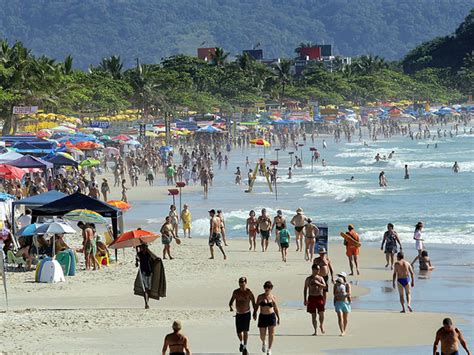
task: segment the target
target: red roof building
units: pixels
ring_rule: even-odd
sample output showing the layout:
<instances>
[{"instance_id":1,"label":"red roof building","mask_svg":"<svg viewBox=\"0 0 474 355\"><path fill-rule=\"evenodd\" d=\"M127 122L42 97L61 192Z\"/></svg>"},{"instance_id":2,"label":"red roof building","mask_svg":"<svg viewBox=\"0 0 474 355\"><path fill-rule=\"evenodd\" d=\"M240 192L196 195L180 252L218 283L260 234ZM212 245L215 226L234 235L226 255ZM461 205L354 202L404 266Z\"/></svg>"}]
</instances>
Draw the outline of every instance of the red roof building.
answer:
<instances>
[{"instance_id":1,"label":"red roof building","mask_svg":"<svg viewBox=\"0 0 474 355\"><path fill-rule=\"evenodd\" d=\"M197 50L197 54L198 58L199 58L206 61L211 61L214 54L215 54L216 48L214 47L212 48L198 48Z\"/></svg>"}]
</instances>

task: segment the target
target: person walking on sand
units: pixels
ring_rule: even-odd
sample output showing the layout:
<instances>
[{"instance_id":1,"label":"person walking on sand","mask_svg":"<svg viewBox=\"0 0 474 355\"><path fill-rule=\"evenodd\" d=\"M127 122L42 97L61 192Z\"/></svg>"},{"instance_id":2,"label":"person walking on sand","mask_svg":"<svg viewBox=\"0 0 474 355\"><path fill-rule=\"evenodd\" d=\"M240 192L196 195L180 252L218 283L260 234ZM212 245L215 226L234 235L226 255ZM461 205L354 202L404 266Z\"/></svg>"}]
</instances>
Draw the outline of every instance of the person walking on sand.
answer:
<instances>
[{"instance_id":1,"label":"person walking on sand","mask_svg":"<svg viewBox=\"0 0 474 355\"><path fill-rule=\"evenodd\" d=\"M320 275L320 267L314 263L312 266L312 274L305 279L304 290L303 292L304 296L304 304L307 308L307 312L311 314L312 319L312 323L314 330L313 336L317 336L317 316L319 316L320 328L323 335L325 333L324 328L324 324L325 298L323 295L325 289L327 285L323 278Z\"/></svg>"},{"instance_id":2,"label":"person walking on sand","mask_svg":"<svg viewBox=\"0 0 474 355\"><path fill-rule=\"evenodd\" d=\"M283 262L287 262L287 251L289 247L290 241L290 234L287 228L286 227L281 230L280 229L279 236L280 236L279 241L279 247L281 251L282 256L282 260Z\"/></svg>"},{"instance_id":3,"label":"person walking on sand","mask_svg":"<svg viewBox=\"0 0 474 355\"><path fill-rule=\"evenodd\" d=\"M433 355L439 354L437 351L439 342L441 342L441 355L459 355L458 347L458 341L466 352L469 355L471 354L466 341L461 331L453 325L451 318L444 318L443 321L443 326L436 333L435 340L433 346Z\"/></svg>"},{"instance_id":4,"label":"person walking on sand","mask_svg":"<svg viewBox=\"0 0 474 355\"><path fill-rule=\"evenodd\" d=\"M249 251L251 251L253 246L253 249L255 252L256 248L256 236L258 232L258 223L254 209L249 212L249 218L247 218L246 225L246 232L249 238L249 245L250 243Z\"/></svg>"},{"instance_id":5,"label":"person walking on sand","mask_svg":"<svg viewBox=\"0 0 474 355\"><path fill-rule=\"evenodd\" d=\"M152 278L152 261L150 253L147 244L144 243L137 247L137 252L135 266L140 268L140 275L143 287L145 305L145 309L149 309L149 293L151 288Z\"/></svg>"},{"instance_id":6,"label":"person walking on sand","mask_svg":"<svg viewBox=\"0 0 474 355\"><path fill-rule=\"evenodd\" d=\"M320 266L319 275L322 276L326 284L325 289L324 287L323 293L324 299L326 299L328 290L329 280L329 273L331 276L331 281L333 285L334 283L334 274L332 266L331 261L327 256L327 252L325 248L320 248L318 251L319 255L318 257L314 259L313 264Z\"/></svg>"},{"instance_id":7,"label":"person walking on sand","mask_svg":"<svg viewBox=\"0 0 474 355\"><path fill-rule=\"evenodd\" d=\"M262 252L264 252L268 249L269 240L272 228L272 222L271 218L267 215L266 209L265 208L261 210L261 214L258 218L258 227L261 237L261 242Z\"/></svg>"},{"instance_id":8,"label":"person walking on sand","mask_svg":"<svg viewBox=\"0 0 474 355\"><path fill-rule=\"evenodd\" d=\"M247 277L240 277L238 281L239 283L239 287L233 291L231 298L229 302L230 311L234 312L233 305L235 300L236 314L235 319L236 332L240 342L239 351L245 353L247 352L248 333L252 316L250 305L251 303L255 314L256 306L255 298L251 290L247 288Z\"/></svg>"},{"instance_id":9,"label":"person walking on sand","mask_svg":"<svg viewBox=\"0 0 474 355\"><path fill-rule=\"evenodd\" d=\"M174 234L177 237L179 237L178 232L178 225L179 227L178 218L178 213L176 209L176 206L173 204L174 205L170 205L170 208L169 215L172 226L173 226Z\"/></svg>"},{"instance_id":10,"label":"person walking on sand","mask_svg":"<svg viewBox=\"0 0 474 355\"><path fill-rule=\"evenodd\" d=\"M173 333L167 334L164 339L164 343L162 349L162 355L165 355L169 347L170 355L192 355L190 348L189 341L187 337L181 333L182 325L180 321L174 321L172 325Z\"/></svg>"},{"instance_id":11,"label":"person walking on sand","mask_svg":"<svg viewBox=\"0 0 474 355\"><path fill-rule=\"evenodd\" d=\"M395 287L395 281L397 280L400 302L402 309L401 313L405 313L405 306L404 295L406 295L406 300L408 311L412 312L413 310L411 306L411 287L414 287L414 274L413 269L409 263L404 259L404 253L400 251L397 255L397 261L394 266L394 269L392 283L394 289Z\"/></svg>"},{"instance_id":12,"label":"person walking on sand","mask_svg":"<svg viewBox=\"0 0 474 355\"><path fill-rule=\"evenodd\" d=\"M128 199L126 193L129 188L127 188L125 184L126 184L126 180L124 179L122 179L121 188L122 186L122 191L121 201L128 203Z\"/></svg>"},{"instance_id":13,"label":"person walking on sand","mask_svg":"<svg viewBox=\"0 0 474 355\"><path fill-rule=\"evenodd\" d=\"M186 234L187 232L188 238L191 238L191 225L192 217L189 208L188 204L184 204L183 209L181 212L181 219L183 226L183 234L184 238L186 238Z\"/></svg>"},{"instance_id":14,"label":"person walking on sand","mask_svg":"<svg viewBox=\"0 0 474 355\"><path fill-rule=\"evenodd\" d=\"M424 249L424 245L423 243L424 239L422 237L423 222L418 222L415 227L413 239L415 240L415 246L417 251L417 255L411 264L413 266L417 260L419 260L421 256L421 254Z\"/></svg>"},{"instance_id":15,"label":"person walking on sand","mask_svg":"<svg viewBox=\"0 0 474 355\"><path fill-rule=\"evenodd\" d=\"M162 243L163 245L163 259L167 259L165 255L168 255L170 260L174 259L171 255L170 253L171 245L173 238L177 239L176 235L174 233L174 228L171 222L171 218L170 216L166 216L165 221L160 230Z\"/></svg>"},{"instance_id":16,"label":"person walking on sand","mask_svg":"<svg viewBox=\"0 0 474 355\"><path fill-rule=\"evenodd\" d=\"M281 230L286 228L286 221L282 214L282 210L277 210L277 216L275 216L273 221L272 228L275 227L275 233L276 237L275 241L278 245L279 249L279 251L281 250L280 243L280 232Z\"/></svg>"},{"instance_id":17,"label":"person walking on sand","mask_svg":"<svg viewBox=\"0 0 474 355\"><path fill-rule=\"evenodd\" d=\"M351 291L350 284L346 280L344 272L339 273L334 286L334 305L338 318L338 322L341 333L340 336L344 336L346 332L348 321L348 316L351 311Z\"/></svg>"},{"instance_id":18,"label":"person walking on sand","mask_svg":"<svg viewBox=\"0 0 474 355\"><path fill-rule=\"evenodd\" d=\"M259 309L260 313L258 319L258 326L262 343L262 352L271 355L271 349L273 345L275 331L275 327L280 324L281 320L277 303L275 296L272 294L273 286L272 281L266 281L263 286L265 292L257 297L256 304L256 308L254 311L254 318L255 320ZM268 348L267 345L266 340L267 330L268 332Z\"/></svg>"},{"instance_id":19,"label":"person walking on sand","mask_svg":"<svg viewBox=\"0 0 474 355\"><path fill-rule=\"evenodd\" d=\"M106 201L108 200L108 194L111 192L110 187L106 178L103 178L103 181L101 185L101 192L103 196L105 202Z\"/></svg>"},{"instance_id":20,"label":"person walking on sand","mask_svg":"<svg viewBox=\"0 0 474 355\"><path fill-rule=\"evenodd\" d=\"M224 243L225 246L229 246L228 245L226 241L226 234L225 221L224 216L222 210L217 210L217 216L220 218L221 222L221 231L222 239Z\"/></svg>"},{"instance_id":21,"label":"person walking on sand","mask_svg":"<svg viewBox=\"0 0 474 355\"><path fill-rule=\"evenodd\" d=\"M213 209L208 211L211 218L210 221L210 229L209 244L211 257L208 259L214 259L214 244L218 247L222 253L225 261L227 259L226 255L222 246L221 235L221 222L220 218L216 215L216 211Z\"/></svg>"},{"instance_id":22,"label":"person walking on sand","mask_svg":"<svg viewBox=\"0 0 474 355\"><path fill-rule=\"evenodd\" d=\"M386 257L386 263L385 267L388 267L390 263L391 270L393 270L394 260L394 255L398 252L397 243L400 247L400 250L402 250L402 246L399 238L397 233L394 229L394 225L392 223L388 223L387 230L384 234L381 246L381 250L384 250ZM385 249L383 248L385 244Z\"/></svg>"},{"instance_id":23,"label":"person walking on sand","mask_svg":"<svg viewBox=\"0 0 474 355\"><path fill-rule=\"evenodd\" d=\"M351 271L350 275L354 275L353 264L355 264L357 275L360 275L358 261L358 256L360 251L360 247L356 245L356 244L349 240L344 239L344 243L346 247L346 256L348 257L350 269ZM354 240L359 242L360 238L358 234L355 230L353 225L349 223L348 228L348 232L345 233L351 236Z\"/></svg>"},{"instance_id":24,"label":"person walking on sand","mask_svg":"<svg viewBox=\"0 0 474 355\"><path fill-rule=\"evenodd\" d=\"M303 231L307 217L303 214L303 209L299 207L296 211L296 215L294 216L290 222L294 226L295 230L296 244L297 248L296 251L302 251L303 249L303 243L304 231Z\"/></svg>"},{"instance_id":25,"label":"person walking on sand","mask_svg":"<svg viewBox=\"0 0 474 355\"><path fill-rule=\"evenodd\" d=\"M308 218L307 218L306 222L307 222L304 229L305 239L305 260L308 261L313 261L314 254L314 250L317 237L319 234L319 230L316 225L312 224L312 220Z\"/></svg>"}]
</instances>

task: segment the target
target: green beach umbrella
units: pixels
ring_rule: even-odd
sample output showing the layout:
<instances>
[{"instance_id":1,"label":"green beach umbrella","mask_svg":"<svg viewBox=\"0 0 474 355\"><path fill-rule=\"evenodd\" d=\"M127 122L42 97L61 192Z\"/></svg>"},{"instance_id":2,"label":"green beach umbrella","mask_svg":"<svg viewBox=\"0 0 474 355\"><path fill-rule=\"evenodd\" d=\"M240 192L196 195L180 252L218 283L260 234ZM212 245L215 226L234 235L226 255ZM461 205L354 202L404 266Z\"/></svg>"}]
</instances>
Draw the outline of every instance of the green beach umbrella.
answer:
<instances>
[{"instance_id":1,"label":"green beach umbrella","mask_svg":"<svg viewBox=\"0 0 474 355\"><path fill-rule=\"evenodd\" d=\"M85 159L87 160L83 160L80 164L80 166L85 167L89 167L96 166L100 165L100 161L95 159Z\"/></svg>"}]
</instances>

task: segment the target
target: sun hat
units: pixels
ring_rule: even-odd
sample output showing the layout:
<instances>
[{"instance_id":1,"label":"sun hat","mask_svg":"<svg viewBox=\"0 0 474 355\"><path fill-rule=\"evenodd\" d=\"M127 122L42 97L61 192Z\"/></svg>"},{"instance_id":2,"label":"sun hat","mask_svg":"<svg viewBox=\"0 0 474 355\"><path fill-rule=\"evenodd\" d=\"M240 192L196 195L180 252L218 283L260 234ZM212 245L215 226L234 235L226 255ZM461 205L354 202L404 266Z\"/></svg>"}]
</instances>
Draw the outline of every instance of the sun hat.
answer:
<instances>
[{"instance_id":1,"label":"sun hat","mask_svg":"<svg viewBox=\"0 0 474 355\"><path fill-rule=\"evenodd\" d=\"M336 275L344 278L347 278L347 274L345 272L341 272Z\"/></svg>"},{"instance_id":2,"label":"sun hat","mask_svg":"<svg viewBox=\"0 0 474 355\"><path fill-rule=\"evenodd\" d=\"M337 278L336 278L335 282L338 283L344 283L344 282L343 278L339 277Z\"/></svg>"},{"instance_id":3,"label":"sun hat","mask_svg":"<svg viewBox=\"0 0 474 355\"><path fill-rule=\"evenodd\" d=\"M297 208L296 213L301 214L299 213L303 213L303 209L301 208Z\"/></svg>"},{"instance_id":4,"label":"sun hat","mask_svg":"<svg viewBox=\"0 0 474 355\"><path fill-rule=\"evenodd\" d=\"M319 248L318 253L321 254L326 254L327 252L325 248Z\"/></svg>"}]
</instances>

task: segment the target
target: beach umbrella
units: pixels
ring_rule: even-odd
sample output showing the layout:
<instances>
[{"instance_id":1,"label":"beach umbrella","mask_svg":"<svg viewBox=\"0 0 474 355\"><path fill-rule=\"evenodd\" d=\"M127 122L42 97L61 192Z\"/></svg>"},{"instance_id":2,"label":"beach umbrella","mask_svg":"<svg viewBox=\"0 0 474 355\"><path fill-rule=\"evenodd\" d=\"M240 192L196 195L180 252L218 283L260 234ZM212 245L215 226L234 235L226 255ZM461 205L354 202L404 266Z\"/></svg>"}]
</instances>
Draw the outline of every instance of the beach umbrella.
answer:
<instances>
[{"instance_id":1,"label":"beach umbrella","mask_svg":"<svg viewBox=\"0 0 474 355\"><path fill-rule=\"evenodd\" d=\"M124 144L128 145L132 145L137 146L142 144L139 141L135 140L127 140L129 141L125 141Z\"/></svg>"},{"instance_id":2,"label":"beach umbrella","mask_svg":"<svg viewBox=\"0 0 474 355\"><path fill-rule=\"evenodd\" d=\"M131 205L128 203L123 201L117 200L110 200L112 201L107 201L108 204L115 207L121 209L119 210L125 211L131 208Z\"/></svg>"},{"instance_id":3,"label":"beach umbrella","mask_svg":"<svg viewBox=\"0 0 474 355\"><path fill-rule=\"evenodd\" d=\"M144 243L150 243L160 237L158 234L143 230L139 229L126 232L121 235L114 241L109 245L109 248L115 249L132 248L136 247Z\"/></svg>"},{"instance_id":4,"label":"beach umbrella","mask_svg":"<svg viewBox=\"0 0 474 355\"><path fill-rule=\"evenodd\" d=\"M98 213L94 211L86 209L76 209L71 211L64 215L64 218L74 221L81 221L85 223L92 223L103 224L107 223L107 220L102 216Z\"/></svg>"},{"instance_id":5,"label":"beach umbrella","mask_svg":"<svg viewBox=\"0 0 474 355\"><path fill-rule=\"evenodd\" d=\"M36 228L35 234L75 234L76 232L70 225L66 223L57 222L53 222L51 223L47 223L43 224Z\"/></svg>"},{"instance_id":6,"label":"beach umbrella","mask_svg":"<svg viewBox=\"0 0 474 355\"><path fill-rule=\"evenodd\" d=\"M250 144L266 147L270 147L270 143L266 140L262 138L257 138L259 139L254 139L250 140Z\"/></svg>"},{"instance_id":7,"label":"beach umbrella","mask_svg":"<svg viewBox=\"0 0 474 355\"><path fill-rule=\"evenodd\" d=\"M0 177L4 177L3 178L8 180L15 179L21 180L23 176L25 173L25 171L17 167L6 164L0 164Z\"/></svg>"},{"instance_id":8,"label":"beach umbrella","mask_svg":"<svg viewBox=\"0 0 474 355\"><path fill-rule=\"evenodd\" d=\"M99 149L103 147L102 145L91 141L80 141L73 146L76 148L82 150L86 150Z\"/></svg>"},{"instance_id":9,"label":"beach umbrella","mask_svg":"<svg viewBox=\"0 0 474 355\"><path fill-rule=\"evenodd\" d=\"M100 165L100 161L95 159L85 159L87 160L83 160L79 165L83 167L89 167L96 166Z\"/></svg>"},{"instance_id":10,"label":"beach umbrella","mask_svg":"<svg viewBox=\"0 0 474 355\"><path fill-rule=\"evenodd\" d=\"M120 134L120 135L113 137L112 140L117 141L127 141L131 140L131 137L128 136L123 134Z\"/></svg>"},{"instance_id":11,"label":"beach umbrella","mask_svg":"<svg viewBox=\"0 0 474 355\"><path fill-rule=\"evenodd\" d=\"M114 147L107 147L103 150L104 154L111 156L109 155L119 155L120 153L119 149L118 149Z\"/></svg>"},{"instance_id":12,"label":"beach umbrella","mask_svg":"<svg viewBox=\"0 0 474 355\"><path fill-rule=\"evenodd\" d=\"M24 237L31 236L35 235L37 230L42 224L40 223L33 223L21 228L18 232L18 235Z\"/></svg>"},{"instance_id":13,"label":"beach umbrella","mask_svg":"<svg viewBox=\"0 0 474 355\"><path fill-rule=\"evenodd\" d=\"M36 134L37 137L40 138L48 138L52 136L53 132L51 130L47 129L40 129Z\"/></svg>"}]
</instances>

